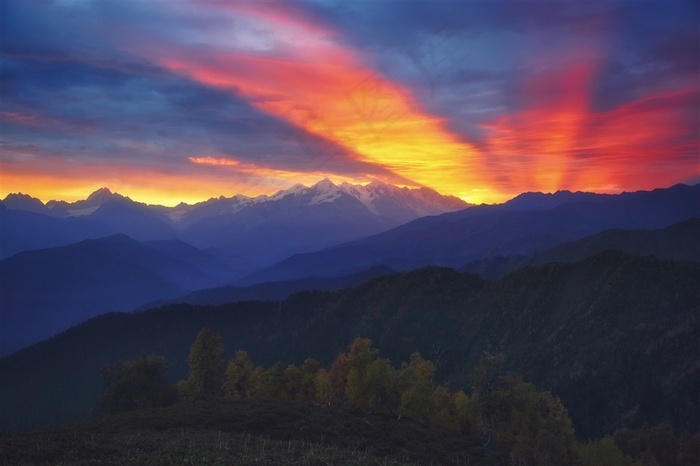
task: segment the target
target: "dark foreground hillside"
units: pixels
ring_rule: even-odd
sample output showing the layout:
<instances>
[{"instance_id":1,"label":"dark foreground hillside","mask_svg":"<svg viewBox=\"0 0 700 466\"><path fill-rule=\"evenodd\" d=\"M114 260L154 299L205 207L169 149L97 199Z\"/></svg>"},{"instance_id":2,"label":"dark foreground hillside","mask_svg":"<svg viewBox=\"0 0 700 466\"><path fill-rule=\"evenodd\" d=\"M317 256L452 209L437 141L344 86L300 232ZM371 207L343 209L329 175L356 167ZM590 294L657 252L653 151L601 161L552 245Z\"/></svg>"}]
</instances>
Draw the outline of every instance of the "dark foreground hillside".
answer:
<instances>
[{"instance_id":1,"label":"dark foreground hillside","mask_svg":"<svg viewBox=\"0 0 700 466\"><path fill-rule=\"evenodd\" d=\"M82 423L12 435L0 435L0 465L117 465L132 464L147 465L180 464L213 465L244 464L303 465L497 465L532 464L519 462L511 449L503 445L483 448L483 436L437 430L405 418L374 414L336 406L323 407L305 402L270 399L234 399L132 411ZM694 466L700 458L700 436L676 435L667 424L637 431L623 430L598 442L577 443L566 466ZM547 460L546 455L539 464L558 465L562 462Z\"/></svg>"},{"instance_id":2,"label":"dark foreground hillside","mask_svg":"<svg viewBox=\"0 0 700 466\"><path fill-rule=\"evenodd\" d=\"M121 414L79 424L48 430L0 437L0 458L3 464L250 464L357 464L492 464L494 453L475 456L474 447L479 439L468 439L461 435L431 430L407 419L400 421L391 416L377 416L339 407L320 407L305 403L275 400L229 400L192 405L180 405Z\"/></svg>"},{"instance_id":3,"label":"dark foreground hillside","mask_svg":"<svg viewBox=\"0 0 700 466\"><path fill-rule=\"evenodd\" d=\"M355 288L330 292L307 292L293 296L282 303L239 303L216 307L176 305L136 314L112 314L93 319L57 337L0 360L0 399L3 431L27 429L83 419L91 415L102 384L98 374L102 365L136 357L141 351L166 357L172 381L185 377L188 347L201 327L208 326L220 333L229 357L238 349L247 350L254 361L267 367L277 362L299 364L309 356L327 366L357 336L369 337L396 366L417 350L437 364L436 383L449 383L452 390L468 390L473 369L484 350L506 353L510 371L563 399L580 439L598 438L624 427L634 428L670 421L677 432L697 433L700 429L700 369L697 364L700 329L700 265L608 251L573 264L554 264L524 269L494 281L444 268L430 268L373 279Z\"/></svg>"}]
</instances>

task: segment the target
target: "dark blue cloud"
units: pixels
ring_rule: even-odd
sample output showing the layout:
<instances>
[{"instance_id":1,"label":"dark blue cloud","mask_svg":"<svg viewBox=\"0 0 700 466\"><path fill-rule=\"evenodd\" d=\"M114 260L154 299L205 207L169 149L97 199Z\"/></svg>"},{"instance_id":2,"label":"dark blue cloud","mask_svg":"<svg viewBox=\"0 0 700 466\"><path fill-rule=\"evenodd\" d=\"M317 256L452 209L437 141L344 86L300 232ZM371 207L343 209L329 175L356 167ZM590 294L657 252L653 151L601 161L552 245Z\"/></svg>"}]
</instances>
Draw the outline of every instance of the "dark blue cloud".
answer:
<instances>
[{"instance_id":1,"label":"dark blue cloud","mask_svg":"<svg viewBox=\"0 0 700 466\"><path fill-rule=\"evenodd\" d=\"M597 73L592 94L594 111L604 111L651 94L665 92L669 89L687 87L700 76L700 2L691 0L670 2L662 0L639 2L625 0L600 2L560 1L503 1L438 2L308 2L294 4L307 15L341 33L341 40L353 47L364 51L369 64L409 87L425 109L449 119L451 127L473 143L479 140L473 128L497 115L518 111L530 104L524 97L526 82L542 70L553 70L581 60L591 60L590 53L595 54Z\"/></svg>"},{"instance_id":2,"label":"dark blue cloud","mask_svg":"<svg viewBox=\"0 0 700 466\"><path fill-rule=\"evenodd\" d=\"M76 163L120 161L124 163L153 164L168 162L171 170L187 170L191 168L188 158L192 156L228 156L250 163L297 171L316 170L322 163L327 169L349 173L383 173L382 168L357 161L346 149L254 108L248 101L231 90L214 89L172 74L166 70L140 60L117 48L103 37L93 37L101 24L108 30L121 21L133 28L146 21L163 35L174 34L174 28L184 22L183 18L142 16L143 12L111 2L96 2L89 7L63 7L57 4L26 4L22 2L4 2L2 24L4 35L0 51L0 71L3 77L0 93L4 111L24 119L5 118L3 136L6 147L32 146L35 153L70 159ZM193 20L192 28L209 26L202 17Z\"/></svg>"},{"instance_id":3,"label":"dark blue cloud","mask_svg":"<svg viewBox=\"0 0 700 466\"><path fill-rule=\"evenodd\" d=\"M0 97L3 111L13 114L4 120L2 141L15 147L31 146L38 152L77 160L100 157L123 160L127 163L172 162L174 169L188 170L187 157L228 155L247 162L301 171L322 166L344 173L380 173L382 169L356 161L345 149L261 111L234 90L215 89L183 78L138 57L134 49L178 45L192 49L211 46L201 39L212 31L224 33L236 27L228 15L188 2L153 3L98 0L82 2L6 0L0 3ZM607 111L643 97L696 87L700 69L700 3L696 1L660 1L565 1L372 2L314 1L275 4L276 11L322 25L334 33L332 39L354 50L369 68L411 91L421 109L444 119L446 127L478 147L483 144L487 135L484 125L533 105L527 84L542 75L584 60L595 60L596 75L590 95L592 111Z\"/></svg>"}]
</instances>

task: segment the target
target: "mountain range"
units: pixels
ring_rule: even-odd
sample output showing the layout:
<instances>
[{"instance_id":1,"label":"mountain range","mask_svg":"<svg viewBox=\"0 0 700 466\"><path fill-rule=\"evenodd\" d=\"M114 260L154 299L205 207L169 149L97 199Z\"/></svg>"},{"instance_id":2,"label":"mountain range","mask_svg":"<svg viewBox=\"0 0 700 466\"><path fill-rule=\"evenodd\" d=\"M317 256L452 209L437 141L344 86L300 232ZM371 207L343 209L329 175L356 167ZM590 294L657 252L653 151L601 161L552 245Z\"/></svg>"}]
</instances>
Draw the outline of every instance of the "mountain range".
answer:
<instances>
[{"instance_id":1,"label":"mountain range","mask_svg":"<svg viewBox=\"0 0 700 466\"><path fill-rule=\"evenodd\" d=\"M386 231L310 253L303 252L387 224L422 213L457 207L464 203L425 189L411 190L374 183L367 186L335 185L326 179L309 188L298 185L273 196L220 198L191 206L182 204L173 208L141 204L104 189L77 203L43 203L26 195L8 196L0 207L3 254L14 249L31 249L0 260L0 304L3 310L0 355L6 355L103 312L139 309L165 302L221 303L246 299L281 300L298 291L353 286L370 277L430 265L450 266L495 277L523 266L562 260L578 260L603 249L613 248L663 257L696 260L698 254L697 223L687 219L700 218L700 185L609 195L563 191L552 194L526 193L500 205L471 206L458 211L422 217ZM257 272L253 260L267 262L285 250L298 252ZM601 237L594 236L615 227L636 230L629 232L607 232ZM646 232L687 221L671 231ZM63 212L58 216L39 213L42 209ZM17 210L23 206L34 211Z\"/></svg>"},{"instance_id":2,"label":"mountain range","mask_svg":"<svg viewBox=\"0 0 700 466\"><path fill-rule=\"evenodd\" d=\"M529 255L609 229L647 229L662 228L692 218L700 218L700 186L677 185L669 188L613 195L561 192L552 195L538 194L526 194L500 205L483 205L445 214L420 218L382 233L315 252L295 255L239 281L240 285L271 281L286 280L308 276L334 276L373 266L384 265L400 271L428 265L439 265L459 268L473 262L498 256Z\"/></svg>"},{"instance_id":3,"label":"mountain range","mask_svg":"<svg viewBox=\"0 0 700 466\"><path fill-rule=\"evenodd\" d=\"M104 238L84 240L67 246L19 253L0 262L0 276L2 280L0 291L0 307L3 311L0 332L1 350L3 355L53 335L100 313L117 310L128 311L147 301L176 297L209 285L213 280L206 272L159 249L136 241L122 234Z\"/></svg>"},{"instance_id":4,"label":"mountain range","mask_svg":"<svg viewBox=\"0 0 700 466\"><path fill-rule=\"evenodd\" d=\"M521 255L492 257L468 264L460 270L479 274L485 277L495 278L523 267L558 262L574 262L604 250L617 250L640 255L651 255L664 259L700 262L700 218L692 218L685 221L660 229L610 229L581 239L556 246L548 250L536 253L530 256Z\"/></svg>"},{"instance_id":5,"label":"mountain range","mask_svg":"<svg viewBox=\"0 0 700 466\"><path fill-rule=\"evenodd\" d=\"M492 257L466 265L461 271L475 273L486 278L497 278L521 268L559 262L576 262L602 251L609 250L617 250L637 255L652 256L664 259L700 262L700 218L694 218L660 229L611 229L576 241L568 242L530 256L522 255ZM202 305L219 305L231 302L259 300L281 301L296 293L307 290L329 290L353 287L371 278L397 273L394 269L387 266L375 266L347 275L328 277L309 277L261 283L247 286L227 286L198 290L175 299L149 303L141 306L141 310L168 304L183 303Z\"/></svg>"},{"instance_id":6,"label":"mountain range","mask_svg":"<svg viewBox=\"0 0 700 466\"><path fill-rule=\"evenodd\" d=\"M296 185L273 195L220 197L192 205L183 204L173 207L156 206L140 203L104 188L95 191L87 199L70 203L63 201L50 201L45 205L39 200L25 194L10 194L2 201L0 233L2 240L1 259L22 251L69 244L76 241L112 234L123 233L139 241L181 239L201 249L216 251L216 255L228 257L232 275L240 277L262 266L269 265L294 253L309 251L376 233L426 215L434 215L466 208L468 204L453 196L443 196L428 188L400 188L375 181L365 186L344 183L339 186L325 179L310 187ZM33 214L29 220L20 217L27 217L27 211Z\"/></svg>"},{"instance_id":7,"label":"mountain range","mask_svg":"<svg viewBox=\"0 0 700 466\"><path fill-rule=\"evenodd\" d=\"M407 360L415 350L437 364L436 382L449 382L452 389L469 389L472 370L484 350L506 353L510 361L508 370L563 399L580 438L598 438L624 426L632 428L669 421L677 432L698 432L700 376L697 359L700 264L637 256L615 251L605 251L571 264L558 263L525 268L494 281L446 268L432 267L374 278L354 288L323 292L305 292L293 295L280 303L254 302L231 303L217 307L176 304L137 313L112 313L93 318L55 337L0 359L0 402L2 430L29 429L88 417L102 388L98 371L106 364L135 357L142 351L166 356L170 375L174 381L186 375L188 349L198 331L206 325L221 334L229 358L240 348L248 351L253 361L267 367L277 362L298 364L310 356L327 366L357 335L370 338L395 365Z\"/></svg>"}]
</instances>

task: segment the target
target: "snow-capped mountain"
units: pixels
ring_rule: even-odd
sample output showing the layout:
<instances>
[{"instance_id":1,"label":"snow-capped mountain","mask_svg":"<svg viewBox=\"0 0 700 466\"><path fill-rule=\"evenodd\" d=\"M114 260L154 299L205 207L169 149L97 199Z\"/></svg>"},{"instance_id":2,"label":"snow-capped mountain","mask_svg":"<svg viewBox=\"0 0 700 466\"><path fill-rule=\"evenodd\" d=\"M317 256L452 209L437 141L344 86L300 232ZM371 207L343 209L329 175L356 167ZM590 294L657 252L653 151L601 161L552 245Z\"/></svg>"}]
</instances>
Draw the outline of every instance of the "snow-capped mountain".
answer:
<instances>
[{"instance_id":1,"label":"snow-capped mountain","mask_svg":"<svg viewBox=\"0 0 700 466\"><path fill-rule=\"evenodd\" d=\"M137 202L104 188L95 191L87 199L75 202L51 201L44 205L38 200L25 195L11 195L6 198L8 203L18 208L60 217L80 217L109 227L115 232L124 233L138 240L182 239L202 249L214 250L253 264L264 265L284 258L295 253L308 252L380 232L426 215L434 215L465 208L469 205L453 196L443 196L428 188L411 189L401 188L376 181L364 186L345 183L338 186L326 178L309 187L299 184L273 194L251 197L240 194L230 197L223 196L192 205L182 203L174 207L154 206Z\"/></svg>"},{"instance_id":2,"label":"snow-capped mountain","mask_svg":"<svg viewBox=\"0 0 700 466\"><path fill-rule=\"evenodd\" d=\"M326 178L310 187L298 184L269 196L221 198L214 199L192 206L186 213L183 205L178 214L177 224L185 238L200 248L212 247L234 252L238 255L250 257L250 253L263 263L278 260L291 254L320 249L335 244L383 231L422 216L467 208L469 204L450 196L443 196L427 188L415 189L401 188L377 182L365 186L343 183L340 187Z\"/></svg>"},{"instance_id":3,"label":"snow-capped mountain","mask_svg":"<svg viewBox=\"0 0 700 466\"><path fill-rule=\"evenodd\" d=\"M251 206L285 200L285 203L292 202L296 205L312 206L327 203L333 203L346 196L356 199L374 216L392 219L392 223L403 223L422 216L439 214L463 209L470 205L453 196L444 196L431 189L423 187L416 189L402 188L376 181L366 185L356 185L345 183L338 185L327 179L323 179L311 187L297 184L285 190L281 190L272 195L262 195L255 197L250 197L240 194L227 198L223 196L193 205L182 204L167 211L168 218L180 228L184 229L207 217L231 215Z\"/></svg>"}]
</instances>

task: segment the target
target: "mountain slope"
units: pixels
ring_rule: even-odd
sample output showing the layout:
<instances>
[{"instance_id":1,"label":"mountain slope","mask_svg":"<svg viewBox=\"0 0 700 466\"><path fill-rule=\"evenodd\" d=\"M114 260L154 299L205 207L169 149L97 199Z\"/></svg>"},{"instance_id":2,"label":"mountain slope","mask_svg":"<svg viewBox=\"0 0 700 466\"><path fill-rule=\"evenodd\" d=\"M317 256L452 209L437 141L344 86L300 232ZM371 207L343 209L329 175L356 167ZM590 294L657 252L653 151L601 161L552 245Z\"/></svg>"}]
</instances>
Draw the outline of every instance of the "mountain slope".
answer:
<instances>
[{"instance_id":1,"label":"mountain slope","mask_svg":"<svg viewBox=\"0 0 700 466\"><path fill-rule=\"evenodd\" d=\"M88 219L100 221L117 231L140 241L159 240L164 240L178 238L179 234L169 223L163 214L146 205L134 202L126 198L120 199L111 199L101 205L92 213L87 216Z\"/></svg>"},{"instance_id":2,"label":"mountain slope","mask_svg":"<svg viewBox=\"0 0 700 466\"><path fill-rule=\"evenodd\" d=\"M180 296L191 290L210 286L217 282L204 272L167 254L139 243L123 235L116 235L110 237L84 241L63 247L24 252L0 262L0 275L3 285L0 291L0 307L2 311L2 355L52 335L97 314L111 310L129 310L147 301Z\"/></svg>"},{"instance_id":3,"label":"mountain slope","mask_svg":"<svg viewBox=\"0 0 700 466\"><path fill-rule=\"evenodd\" d=\"M186 404L117 415L53 429L0 437L0 461L4 464L54 465L59 464L85 465L102 464L223 464L234 465L261 464L287 466L326 464L415 466L423 464L463 464L465 457L475 466L489 466L502 451L488 451L477 456L473 446L481 440L477 436L437 430L405 418L398 422L394 416L376 416L348 408L272 399L248 399Z\"/></svg>"},{"instance_id":4,"label":"mountain slope","mask_svg":"<svg viewBox=\"0 0 700 466\"><path fill-rule=\"evenodd\" d=\"M336 246L319 252L295 255L240 281L240 285L282 280L312 275L325 276L341 274L346 270L381 265L387 265L398 270L407 270L426 265L439 265L455 267L494 256L529 255L612 228L632 228L637 229L660 228L695 217L700 217L700 185L691 186L677 185L671 188L608 196L582 194L583 199L573 202L565 202L551 209L515 210L507 203L499 206L479 206L434 217L425 217L382 233L360 240Z\"/></svg>"},{"instance_id":5,"label":"mountain slope","mask_svg":"<svg viewBox=\"0 0 700 466\"><path fill-rule=\"evenodd\" d=\"M226 262L230 256L239 264L237 278L247 275L258 268L283 259L294 253L312 251L379 232L425 215L432 215L465 208L469 205L453 196L443 196L428 188L411 189L400 188L375 181L365 186L344 183L338 187L327 178L310 187L296 185L273 195L220 197L193 205L182 204L172 207L149 205L137 202L104 188L95 191L87 199L70 203L63 201L51 201L44 205L38 200L25 195L11 194L5 199L14 207L27 209L47 215L81 217L107 225L112 233L121 232L141 241L183 239L218 256ZM13 253L34 248L34 243L24 244L8 237L8 249ZM65 241L52 242L53 238L40 238L39 247L69 244ZM32 231L34 235L42 235L42 229Z\"/></svg>"},{"instance_id":6,"label":"mountain slope","mask_svg":"<svg viewBox=\"0 0 700 466\"><path fill-rule=\"evenodd\" d=\"M313 251L379 232L424 215L435 214L468 207L463 201L447 196L443 196L426 188L411 190L375 182L366 186L344 184L339 187L326 179L310 187L298 185L274 195L255 198L236 197L231 199L218 199L194 208L180 217L179 224L188 225L183 232L184 237L199 247L220 249L251 259L262 267L283 259L294 253ZM202 215L203 210L213 215Z\"/></svg>"},{"instance_id":7,"label":"mountain slope","mask_svg":"<svg viewBox=\"0 0 700 466\"><path fill-rule=\"evenodd\" d=\"M607 251L573 264L554 264L523 269L498 280L489 280L443 268L427 268L412 272L375 278L353 289L295 294L279 305L268 303L238 303L218 307L175 305L136 314L112 314L93 319L54 338L0 360L0 370L4 375L0 388L4 428L24 428L86 417L101 386L97 374L102 364L136 356L141 350L167 356L172 377L179 378L185 375L188 347L201 327L209 326L222 334L229 356L239 348L246 349L257 363L268 366L278 361L297 364L311 356L328 365L357 335L371 338L393 362L407 361L414 350L437 362L437 381L450 381L452 389L468 388L472 369L484 349L508 353L512 372L525 374L526 379L562 398L582 439L604 435L622 426L636 426L670 420L678 430L700 431L699 372L697 365L700 301L697 291L700 275L700 264L668 261Z\"/></svg>"},{"instance_id":8,"label":"mountain slope","mask_svg":"<svg viewBox=\"0 0 700 466\"><path fill-rule=\"evenodd\" d=\"M294 294L306 291L324 291L357 286L363 282L376 277L392 274L397 272L387 267L379 266L340 277L320 278L312 277L280 282L270 282L244 287L226 286L194 291L188 295L171 300L154 303L148 303L140 307L143 310L164 305L182 303L201 305L218 305L242 301L272 301L279 302Z\"/></svg>"},{"instance_id":9,"label":"mountain slope","mask_svg":"<svg viewBox=\"0 0 700 466\"><path fill-rule=\"evenodd\" d=\"M100 222L83 218L60 218L28 211L9 209L0 203L0 259L4 259L22 251L60 246L91 238L97 238L117 233L114 229Z\"/></svg>"},{"instance_id":10,"label":"mountain slope","mask_svg":"<svg viewBox=\"0 0 700 466\"><path fill-rule=\"evenodd\" d=\"M12 193L7 195L1 202L7 208L15 210L21 210L41 214L48 215L52 214L52 210L48 208L38 199L20 192L18 193ZM59 214L58 216L68 216Z\"/></svg>"},{"instance_id":11,"label":"mountain slope","mask_svg":"<svg viewBox=\"0 0 700 466\"><path fill-rule=\"evenodd\" d=\"M262 265L271 263L284 258L296 251L305 251L314 250L339 242L377 232L389 227L387 221L374 215L358 200L342 193L328 201L323 201L323 196L329 194L321 189L301 190L297 193L286 195L272 202L258 203L247 207L230 216L210 217L202 220L183 231L183 235L193 244L201 248L209 247L225 250L251 259Z\"/></svg>"},{"instance_id":12,"label":"mountain slope","mask_svg":"<svg viewBox=\"0 0 700 466\"><path fill-rule=\"evenodd\" d=\"M661 229L639 230L612 229L575 241L563 244L531 256L515 256L491 258L469 264L461 270L476 273L486 277L496 277L525 266L545 264L555 262L574 262L604 250L617 249L631 254L646 255L653 255L659 258L700 262L700 219L695 218Z\"/></svg>"}]
</instances>

